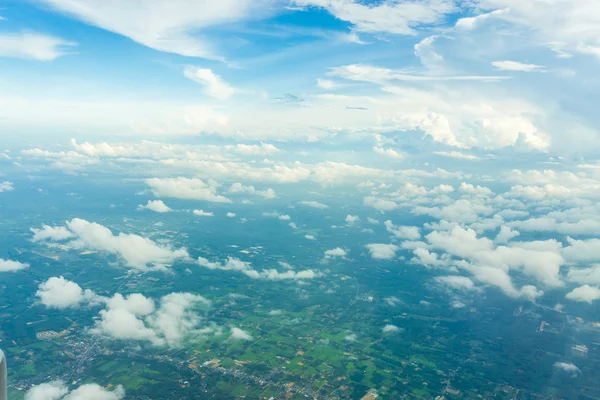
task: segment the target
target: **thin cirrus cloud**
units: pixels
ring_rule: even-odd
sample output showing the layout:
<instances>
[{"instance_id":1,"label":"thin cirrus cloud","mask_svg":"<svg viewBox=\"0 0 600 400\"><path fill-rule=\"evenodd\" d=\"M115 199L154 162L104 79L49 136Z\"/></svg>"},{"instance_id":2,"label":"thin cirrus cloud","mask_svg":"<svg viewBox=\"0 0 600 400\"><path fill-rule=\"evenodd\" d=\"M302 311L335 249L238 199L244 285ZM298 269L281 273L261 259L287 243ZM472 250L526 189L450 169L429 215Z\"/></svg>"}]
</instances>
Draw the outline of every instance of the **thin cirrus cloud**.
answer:
<instances>
[{"instance_id":1,"label":"thin cirrus cloud","mask_svg":"<svg viewBox=\"0 0 600 400\"><path fill-rule=\"evenodd\" d=\"M237 90L223 80L220 76L216 74L210 69L195 67L197 66L187 65L184 69L184 76L193 81L206 87L208 95L219 100L226 100L232 96Z\"/></svg>"},{"instance_id":2,"label":"thin cirrus cloud","mask_svg":"<svg viewBox=\"0 0 600 400\"><path fill-rule=\"evenodd\" d=\"M156 50L191 57L198 57L216 60L224 60L211 41L197 34L205 29L252 18L256 20L273 12L269 5L274 2L270 0L227 0L216 2L208 0L191 1L183 0L136 0L125 4L119 0L36 0L40 5L47 6L56 11L65 14L88 24L126 37L140 44Z\"/></svg>"},{"instance_id":3,"label":"thin cirrus cloud","mask_svg":"<svg viewBox=\"0 0 600 400\"><path fill-rule=\"evenodd\" d=\"M36 33L22 32L24 33L8 33L0 34L0 57L5 57L45 61L51 61L67 54L73 53L68 49L72 49L77 43L53 36Z\"/></svg>"},{"instance_id":4,"label":"thin cirrus cloud","mask_svg":"<svg viewBox=\"0 0 600 400\"><path fill-rule=\"evenodd\" d=\"M540 65L532 64L527 64L519 62L513 61L493 61L492 65L499 70L506 71L512 71L531 72L540 71L544 69L544 67Z\"/></svg>"}]
</instances>

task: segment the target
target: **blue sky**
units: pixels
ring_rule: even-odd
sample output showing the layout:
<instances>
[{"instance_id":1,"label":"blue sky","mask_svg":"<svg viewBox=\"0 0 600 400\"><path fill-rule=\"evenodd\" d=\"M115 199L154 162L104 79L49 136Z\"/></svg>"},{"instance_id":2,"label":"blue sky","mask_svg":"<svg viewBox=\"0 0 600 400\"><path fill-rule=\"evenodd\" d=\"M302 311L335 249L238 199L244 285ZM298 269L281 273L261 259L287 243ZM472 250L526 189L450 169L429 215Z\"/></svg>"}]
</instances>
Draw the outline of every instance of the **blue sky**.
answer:
<instances>
[{"instance_id":1,"label":"blue sky","mask_svg":"<svg viewBox=\"0 0 600 400\"><path fill-rule=\"evenodd\" d=\"M1 134L10 144L25 139L28 144L63 142L72 136L87 140L119 138L174 140L207 132L236 141L335 142L373 141L373 134L382 134L398 145L408 137L425 138L436 146L463 152L516 150L576 158L592 156L599 144L594 98L598 88L597 66L600 61L600 7L595 1L471 0L360 1L356 0L166 1L34 0L26 2L6 0L0 4Z\"/></svg>"}]
</instances>

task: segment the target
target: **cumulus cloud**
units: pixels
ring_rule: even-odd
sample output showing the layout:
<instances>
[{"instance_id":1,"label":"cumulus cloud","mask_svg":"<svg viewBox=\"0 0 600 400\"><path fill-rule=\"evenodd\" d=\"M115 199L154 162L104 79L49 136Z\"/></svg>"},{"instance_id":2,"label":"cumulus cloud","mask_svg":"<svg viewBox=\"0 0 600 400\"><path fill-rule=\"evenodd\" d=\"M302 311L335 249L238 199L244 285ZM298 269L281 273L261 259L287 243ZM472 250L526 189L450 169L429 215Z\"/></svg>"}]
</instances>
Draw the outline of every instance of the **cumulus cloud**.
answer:
<instances>
[{"instance_id":1,"label":"cumulus cloud","mask_svg":"<svg viewBox=\"0 0 600 400\"><path fill-rule=\"evenodd\" d=\"M386 220L384 223L387 231L391 233L396 237L401 239L414 240L419 239L421 236L419 228L414 226L398 226L393 224L391 220Z\"/></svg>"},{"instance_id":2,"label":"cumulus cloud","mask_svg":"<svg viewBox=\"0 0 600 400\"><path fill-rule=\"evenodd\" d=\"M235 213L231 212L227 212L226 217L230 218L234 218L236 215Z\"/></svg>"},{"instance_id":3,"label":"cumulus cloud","mask_svg":"<svg viewBox=\"0 0 600 400\"><path fill-rule=\"evenodd\" d=\"M458 290L463 290L467 291L476 290L477 288L473 281L470 278L462 276L439 276L435 278L435 281L451 288Z\"/></svg>"},{"instance_id":4,"label":"cumulus cloud","mask_svg":"<svg viewBox=\"0 0 600 400\"><path fill-rule=\"evenodd\" d=\"M28 263L24 263L12 260L0 258L0 272L12 272L28 268L30 266Z\"/></svg>"},{"instance_id":5,"label":"cumulus cloud","mask_svg":"<svg viewBox=\"0 0 600 400\"><path fill-rule=\"evenodd\" d=\"M345 222L350 225L350 224L354 224L356 222L360 221L360 219L358 216L352 215L347 215L345 219Z\"/></svg>"},{"instance_id":6,"label":"cumulus cloud","mask_svg":"<svg viewBox=\"0 0 600 400\"><path fill-rule=\"evenodd\" d=\"M252 340L253 338L249 333L241 329L236 327L231 327L231 332L230 339L235 340Z\"/></svg>"},{"instance_id":7,"label":"cumulus cloud","mask_svg":"<svg viewBox=\"0 0 600 400\"><path fill-rule=\"evenodd\" d=\"M316 237L312 235L308 234L306 234L305 237L307 240L316 240Z\"/></svg>"},{"instance_id":8,"label":"cumulus cloud","mask_svg":"<svg viewBox=\"0 0 600 400\"><path fill-rule=\"evenodd\" d=\"M266 199L272 199L276 197L276 193L273 189L269 188L265 190L258 190L253 186L248 186L238 183L240 182L232 184L228 191L230 193L244 193L248 194L262 197Z\"/></svg>"},{"instance_id":9,"label":"cumulus cloud","mask_svg":"<svg viewBox=\"0 0 600 400\"><path fill-rule=\"evenodd\" d=\"M300 201L299 204L314 208L320 209L324 209L328 208L328 206L322 203L315 201Z\"/></svg>"},{"instance_id":10,"label":"cumulus cloud","mask_svg":"<svg viewBox=\"0 0 600 400\"><path fill-rule=\"evenodd\" d=\"M273 281L294 280L299 280L312 279L321 276L321 274L312 270L295 271L289 270L282 272L275 269L266 269L259 271L253 269L250 262L245 262L233 257L228 257L225 262L213 262L200 256L197 261L199 265L209 269L240 272L252 279L256 279Z\"/></svg>"},{"instance_id":11,"label":"cumulus cloud","mask_svg":"<svg viewBox=\"0 0 600 400\"><path fill-rule=\"evenodd\" d=\"M398 205L393 201L385 199L374 197L376 196L368 196L364 198L363 204L370 207L374 208L382 212L394 210Z\"/></svg>"},{"instance_id":12,"label":"cumulus cloud","mask_svg":"<svg viewBox=\"0 0 600 400\"><path fill-rule=\"evenodd\" d=\"M29 229L34 233L32 239L33 242L37 242L49 240L52 241L62 241L71 238L75 237L75 233L68 229L67 227L61 226L52 227L47 225L42 225L42 229L32 228Z\"/></svg>"},{"instance_id":13,"label":"cumulus cloud","mask_svg":"<svg viewBox=\"0 0 600 400\"><path fill-rule=\"evenodd\" d=\"M152 268L162 268L179 260L184 260L189 257L186 249L172 249L166 246L159 245L150 239L133 234L120 233L116 236L106 226L76 218L66 223L66 227L54 228L44 226L42 230L33 229L35 241L51 240L60 241L69 238L68 246L75 249L87 249L101 251L117 256L128 266L136 269L145 270Z\"/></svg>"},{"instance_id":14,"label":"cumulus cloud","mask_svg":"<svg viewBox=\"0 0 600 400\"><path fill-rule=\"evenodd\" d=\"M132 340L147 341L156 346L180 347L186 339L194 335L213 333L211 328L199 328L202 318L193 310L200 305L206 306L211 303L200 295L188 293L171 293L160 298L159 307L155 308L154 301L136 292L125 297L119 294L105 300L107 308L100 311L100 318L89 332L124 340Z\"/></svg>"},{"instance_id":15,"label":"cumulus cloud","mask_svg":"<svg viewBox=\"0 0 600 400\"><path fill-rule=\"evenodd\" d=\"M437 267L457 268L467 271L478 281L487 285L495 286L511 297L520 297L529 298L538 296L543 293L532 286L516 289L508 272L515 270L535 279L542 284L551 287L559 287L563 285L559 275L560 267L565 261L560 253L561 247L560 243L552 240L532 242L513 242L507 246L496 246L492 240L485 238L478 238L475 231L457 226L447 231L434 231L428 234L426 238L429 244L427 248L417 247L413 251L420 261L420 252L426 252ZM431 251L434 247L445 252L443 259L436 256L431 257Z\"/></svg>"},{"instance_id":16,"label":"cumulus cloud","mask_svg":"<svg viewBox=\"0 0 600 400\"><path fill-rule=\"evenodd\" d=\"M378 154L383 156L395 159L401 159L405 157L404 154L401 153L391 148L386 148L378 146L374 146L376 147L373 147L373 151Z\"/></svg>"},{"instance_id":17,"label":"cumulus cloud","mask_svg":"<svg viewBox=\"0 0 600 400\"><path fill-rule=\"evenodd\" d=\"M14 190L14 186L12 182L8 181L2 181L4 182L0 182L0 193Z\"/></svg>"},{"instance_id":18,"label":"cumulus cloud","mask_svg":"<svg viewBox=\"0 0 600 400\"><path fill-rule=\"evenodd\" d=\"M577 375L580 373L580 369L575 365L573 363L559 362L555 362L553 366L554 366L555 369L564 371L565 372L572 375Z\"/></svg>"},{"instance_id":19,"label":"cumulus cloud","mask_svg":"<svg viewBox=\"0 0 600 400\"><path fill-rule=\"evenodd\" d=\"M389 260L395 257L396 252L399 248L398 246L391 244L367 244L366 246L370 252L372 259L382 259Z\"/></svg>"},{"instance_id":20,"label":"cumulus cloud","mask_svg":"<svg viewBox=\"0 0 600 400\"><path fill-rule=\"evenodd\" d=\"M580 287L574 289L570 292L566 294L565 298L578 302L586 302L590 304L594 301L600 298L600 288L592 286L586 284Z\"/></svg>"},{"instance_id":21,"label":"cumulus cloud","mask_svg":"<svg viewBox=\"0 0 600 400\"><path fill-rule=\"evenodd\" d=\"M382 328L382 330L385 334L386 333L398 332L402 330L402 329L397 326L390 324L386 325Z\"/></svg>"},{"instance_id":22,"label":"cumulus cloud","mask_svg":"<svg viewBox=\"0 0 600 400\"><path fill-rule=\"evenodd\" d=\"M342 258L344 258L347 254L347 252L343 249L339 247L336 248L327 250L326 250L324 254L325 259Z\"/></svg>"},{"instance_id":23,"label":"cumulus cloud","mask_svg":"<svg viewBox=\"0 0 600 400\"><path fill-rule=\"evenodd\" d=\"M495 239L496 243L507 243L514 238L520 235L519 231L514 230L507 226L502 226L499 233L498 234Z\"/></svg>"},{"instance_id":24,"label":"cumulus cloud","mask_svg":"<svg viewBox=\"0 0 600 400\"><path fill-rule=\"evenodd\" d=\"M94 292L88 289L84 290L76 283L61 277L52 277L40 284L36 294L42 304L48 307L61 309L77 307L89 302L94 302L98 297Z\"/></svg>"},{"instance_id":25,"label":"cumulus cloud","mask_svg":"<svg viewBox=\"0 0 600 400\"><path fill-rule=\"evenodd\" d=\"M141 210L147 209L148 210L160 213L164 213L172 211L172 209L167 206L162 200L148 200L147 204L145 205L138 205L138 209Z\"/></svg>"},{"instance_id":26,"label":"cumulus cloud","mask_svg":"<svg viewBox=\"0 0 600 400\"><path fill-rule=\"evenodd\" d=\"M25 393L24 400L113 400L120 400L125 398L125 390L120 384L111 391L97 384L83 384L70 392L66 383L60 379L46 383L35 385Z\"/></svg>"},{"instance_id":27,"label":"cumulus cloud","mask_svg":"<svg viewBox=\"0 0 600 400\"><path fill-rule=\"evenodd\" d=\"M195 210L197 209L193 210L193 214L197 216L210 217L214 216L213 212L207 212L203 210Z\"/></svg>"},{"instance_id":28,"label":"cumulus cloud","mask_svg":"<svg viewBox=\"0 0 600 400\"><path fill-rule=\"evenodd\" d=\"M153 194L158 197L167 197L191 200L199 200L220 203L231 203L230 199L218 194L215 186L206 183L200 179L192 178L179 177L175 178L154 178L146 179L145 183L149 186Z\"/></svg>"}]
</instances>

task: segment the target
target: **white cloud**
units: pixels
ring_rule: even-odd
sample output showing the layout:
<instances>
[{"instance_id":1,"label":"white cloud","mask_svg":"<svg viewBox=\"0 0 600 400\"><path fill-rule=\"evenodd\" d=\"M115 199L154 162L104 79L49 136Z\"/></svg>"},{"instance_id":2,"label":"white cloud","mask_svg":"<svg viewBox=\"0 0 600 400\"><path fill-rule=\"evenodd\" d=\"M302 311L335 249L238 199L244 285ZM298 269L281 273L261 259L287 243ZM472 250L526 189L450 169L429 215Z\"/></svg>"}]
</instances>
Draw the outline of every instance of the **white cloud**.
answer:
<instances>
[{"instance_id":1,"label":"white cloud","mask_svg":"<svg viewBox=\"0 0 600 400\"><path fill-rule=\"evenodd\" d=\"M517 231L512 229L511 228L506 226L502 226L499 233L498 234L495 239L496 243L507 243L514 238L520 235L520 232Z\"/></svg>"},{"instance_id":2,"label":"white cloud","mask_svg":"<svg viewBox=\"0 0 600 400\"><path fill-rule=\"evenodd\" d=\"M386 220L384 223L387 231L391 233L396 237L401 239L414 240L419 239L421 236L419 228L414 226L398 226L393 224L391 220Z\"/></svg>"},{"instance_id":3,"label":"white cloud","mask_svg":"<svg viewBox=\"0 0 600 400\"><path fill-rule=\"evenodd\" d=\"M0 182L0 193L14 190L14 186L12 182L8 181L2 181L4 182Z\"/></svg>"},{"instance_id":4,"label":"white cloud","mask_svg":"<svg viewBox=\"0 0 600 400\"><path fill-rule=\"evenodd\" d=\"M230 338L233 340L252 340L253 338L249 333L241 329L236 327L232 327L231 330L231 334Z\"/></svg>"},{"instance_id":5,"label":"white cloud","mask_svg":"<svg viewBox=\"0 0 600 400\"><path fill-rule=\"evenodd\" d=\"M339 247L336 248L327 250L326 250L324 254L325 259L330 259L338 257L343 258L347 255L347 252L343 249Z\"/></svg>"},{"instance_id":6,"label":"white cloud","mask_svg":"<svg viewBox=\"0 0 600 400\"><path fill-rule=\"evenodd\" d=\"M24 32L25 33L6 33L0 34L0 57L7 57L36 60L41 61L50 61L69 53L66 48L75 46L76 43L55 37L41 34Z\"/></svg>"},{"instance_id":7,"label":"white cloud","mask_svg":"<svg viewBox=\"0 0 600 400\"><path fill-rule=\"evenodd\" d=\"M481 215L490 215L494 210L493 208L478 202L465 199L459 199L452 203L443 207L430 207L418 206L412 209L412 213L416 215L429 215L435 218L450 221L466 223L472 223L478 221Z\"/></svg>"},{"instance_id":8,"label":"white cloud","mask_svg":"<svg viewBox=\"0 0 600 400\"><path fill-rule=\"evenodd\" d=\"M196 34L204 29L216 27L225 23L240 21L250 17L257 18L269 12L269 1L225 0L218 3L208 0L202 0L191 2L184 0L144 0L135 7L120 7L120 0L85 0L74 2L67 0L37 0L41 3L84 22L129 38L138 43L156 50L192 57L201 57L211 59L222 59L209 41Z\"/></svg>"},{"instance_id":9,"label":"white cloud","mask_svg":"<svg viewBox=\"0 0 600 400\"><path fill-rule=\"evenodd\" d=\"M379 220L369 217L367 217L367 222L371 224L377 225L379 224Z\"/></svg>"},{"instance_id":10,"label":"white cloud","mask_svg":"<svg viewBox=\"0 0 600 400\"><path fill-rule=\"evenodd\" d=\"M197 209L193 210L193 214L197 216L210 217L214 216L214 213L212 212L207 212L203 210L195 210Z\"/></svg>"},{"instance_id":11,"label":"white cloud","mask_svg":"<svg viewBox=\"0 0 600 400\"><path fill-rule=\"evenodd\" d=\"M324 209L328 208L328 206L322 203L315 201L300 201L299 204L314 208L320 209Z\"/></svg>"},{"instance_id":12,"label":"white cloud","mask_svg":"<svg viewBox=\"0 0 600 400\"><path fill-rule=\"evenodd\" d=\"M454 289L461 290L471 291L472 290L476 290L477 288L471 279L467 277L461 276L439 276L435 278L436 281L449 287Z\"/></svg>"},{"instance_id":13,"label":"white cloud","mask_svg":"<svg viewBox=\"0 0 600 400\"><path fill-rule=\"evenodd\" d=\"M0 258L0 272L9 272L16 271L28 268L30 264L11 260L8 259L4 259Z\"/></svg>"},{"instance_id":14,"label":"white cloud","mask_svg":"<svg viewBox=\"0 0 600 400\"><path fill-rule=\"evenodd\" d=\"M374 146L376 147L373 147L373 151L378 154L384 156L396 159L401 159L405 157L404 154L401 153L391 148L386 148L378 146Z\"/></svg>"},{"instance_id":15,"label":"white cloud","mask_svg":"<svg viewBox=\"0 0 600 400\"><path fill-rule=\"evenodd\" d=\"M34 234L31 241L36 242L49 240L56 241L62 241L71 238L75 237L75 234L66 227L62 226L53 227L46 225L42 225L42 229L33 228L29 228Z\"/></svg>"},{"instance_id":16,"label":"white cloud","mask_svg":"<svg viewBox=\"0 0 600 400\"><path fill-rule=\"evenodd\" d=\"M140 294L136 293L124 297L118 294L106 300L107 308L100 311L100 318L90 331L94 334L100 334L123 340L138 340L147 341L156 346L179 347L190 337L213 332L211 328L198 328L202 318L192 310L200 305L206 306L211 303L200 295L188 293L173 293L163 296L160 300L159 307L155 309L153 301Z\"/></svg>"},{"instance_id":17,"label":"white cloud","mask_svg":"<svg viewBox=\"0 0 600 400\"><path fill-rule=\"evenodd\" d=\"M360 219L358 216L352 215L347 215L345 219L345 222L350 225L350 224L354 224L356 222L360 221Z\"/></svg>"},{"instance_id":18,"label":"white cloud","mask_svg":"<svg viewBox=\"0 0 600 400\"><path fill-rule=\"evenodd\" d=\"M234 88L224 81L223 81L221 77L215 74L212 70L201 68L195 66L187 65L184 69L184 76L193 81L202 85L206 86L208 94L212 97L221 100L225 100L232 96L236 91Z\"/></svg>"},{"instance_id":19,"label":"white cloud","mask_svg":"<svg viewBox=\"0 0 600 400\"><path fill-rule=\"evenodd\" d=\"M372 259L382 259L389 260L395 257L396 252L399 248L398 246L391 244L367 244L366 246L370 252Z\"/></svg>"},{"instance_id":20,"label":"white cloud","mask_svg":"<svg viewBox=\"0 0 600 400\"><path fill-rule=\"evenodd\" d=\"M580 373L580 369L575 365L573 363L559 362L555 362L553 365L555 369L561 370L565 372L574 376L578 375Z\"/></svg>"},{"instance_id":21,"label":"white cloud","mask_svg":"<svg viewBox=\"0 0 600 400\"><path fill-rule=\"evenodd\" d=\"M491 64L496 68L503 71L513 71L530 72L539 71L544 69L544 67L539 65L533 64L526 64L518 62L512 61L495 61Z\"/></svg>"},{"instance_id":22,"label":"white cloud","mask_svg":"<svg viewBox=\"0 0 600 400\"><path fill-rule=\"evenodd\" d=\"M63 398L63 396L67 394L69 390L65 382L58 380L40 384L34 386L26 392L24 399L27 400L58 400Z\"/></svg>"},{"instance_id":23,"label":"white cloud","mask_svg":"<svg viewBox=\"0 0 600 400\"><path fill-rule=\"evenodd\" d=\"M467 160L480 160L480 158L479 157L461 152L455 151L435 151L434 154L443 156L448 157Z\"/></svg>"},{"instance_id":24,"label":"white cloud","mask_svg":"<svg viewBox=\"0 0 600 400\"><path fill-rule=\"evenodd\" d=\"M247 186L237 182L232 184L228 191L230 193L245 193L253 195L262 197L266 199L272 199L276 197L276 193L273 189L269 188L265 190L258 190L253 186Z\"/></svg>"},{"instance_id":25,"label":"white cloud","mask_svg":"<svg viewBox=\"0 0 600 400\"><path fill-rule=\"evenodd\" d=\"M231 203L230 199L216 193L216 187L208 184L199 179L179 177L177 178L154 178L146 179L145 183L149 186L155 196L160 197L168 197L193 200L200 200L219 203Z\"/></svg>"},{"instance_id":26,"label":"white cloud","mask_svg":"<svg viewBox=\"0 0 600 400\"><path fill-rule=\"evenodd\" d=\"M288 225L293 229L298 229L298 227L296 223L294 222L290 222Z\"/></svg>"},{"instance_id":27,"label":"white cloud","mask_svg":"<svg viewBox=\"0 0 600 400\"><path fill-rule=\"evenodd\" d=\"M197 261L199 265L214 270L237 271L247 276L252 279L268 280L272 281L312 279L320 276L323 274L309 270L297 271L289 270L281 272L275 269L267 269L259 271L253 269L250 262L245 262L233 257L229 257L224 263L212 262L203 257L199 257Z\"/></svg>"},{"instance_id":28,"label":"white cloud","mask_svg":"<svg viewBox=\"0 0 600 400\"><path fill-rule=\"evenodd\" d=\"M382 212L394 210L398 206L395 202L390 200L378 198L373 196L368 196L364 198L363 204L374 208Z\"/></svg>"},{"instance_id":29,"label":"white cloud","mask_svg":"<svg viewBox=\"0 0 600 400\"><path fill-rule=\"evenodd\" d=\"M417 35L415 28L425 24L434 24L442 21L445 15L455 11L454 2L446 0L439 1L435 0L428 0L420 2L384 2L376 4L364 4L354 0L293 0L299 6L313 6L323 8L340 20L348 22L353 25L353 29L358 32L379 33L406 35Z\"/></svg>"},{"instance_id":30,"label":"white cloud","mask_svg":"<svg viewBox=\"0 0 600 400\"><path fill-rule=\"evenodd\" d=\"M594 287L586 284L580 287L574 289L565 296L567 299L579 302L586 302L590 304L594 301L600 298L600 290L598 287Z\"/></svg>"},{"instance_id":31,"label":"white cloud","mask_svg":"<svg viewBox=\"0 0 600 400\"><path fill-rule=\"evenodd\" d=\"M316 240L316 237L312 235L306 234L305 237L308 240Z\"/></svg>"},{"instance_id":32,"label":"white cloud","mask_svg":"<svg viewBox=\"0 0 600 400\"><path fill-rule=\"evenodd\" d=\"M235 213L231 212L227 212L226 217L230 218L234 218L236 215Z\"/></svg>"},{"instance_id":33,"label":"white cloud","mask_svg":"<svg viewBox=\"0 0 600 400\"><path fill-rule=\"evenodd\" d=\"M330 90L338 88L341 85L336 84L335 82L330 80L317 78L317 85L318 87L326 90Z\"/></svg>"},{"instance_id":34,"label":"white cloud","mask_svg":"<svg viewBox=\"0 0 600 400\"><path fill-rule=\"evenodd\" d=\"M385 333L398 332L402 330L402 329L397 326L390 324L383 326L382 331Z\"/></svg>"},{"instance_id":35,"label":"white cloud","mask_svg":"<svg viewBox=\"0 0 600 400\"><path fill-rule=\"evenodd\" d=\"M76 283L65 279L62 277L52 277L40 284L36 296L40 298L41 303L50 308L60 308L58 309L77 307L88 301L92 301L97 298L96 294L90 290L84 290Z\"/></svg>"},{"instance_id":36,"label":"white cloud","mask_svg":"<svg viewBox=\"0 0 600 400\"><path fill-rule=\"evenodd\" d=\"M162 200L148 200L147 204L145 205L138 205L138 209L140 210L144 210L145 209L160 213L164 213L172 211L172 209L167 206Z\"/></svg>"},{"instance_id":37,"label":"white cloud","mask_svg":"<svg viewBox=\"0 0 600 400\"><path fill-rule=\"evenodd\" d=\"M249 156L269 155L274 154L281 151L275 146L271 144L267 143L261 143L261 145L256 145L238 144L233 147L227 146L225 148L231 148L237 153Z\"/></svg>"},{"instance_id":38,"label":"white cloud","mask_svg":"<svg viewBox=\"0 0 600 400\"><path fill-rule=\"evenodd\" d=\"M97 384L85 384L81 385L70 392L66 383L61 380L56 380L50 382L32 386L25 394L24 400L113 400L121 400L125 398L125 390L120 384L111 391Z\"/></svg>"},{"instance_id":39,"label":"white cloud","mask_svg":"<svg viewBox=\"0 0 600 400\"><path fill-rule=\"evenodd\" d=\"M600 285L600 264L598 264L588 268L578 268L574 267L570 268L567 274L567 281L574 282L582 284L589 284Z\"/></svg>"},{"instance_id":40,"label":"white cloud","mask_svg":"<svg viewBox=\"0 0 600 400\"><path fill-rule=\"evenodd\" d=\"M75 249L87 249L107 252L116 256L123 260L126 265L141 270L146 270L150 268L161 269L178 260L186 260L189 256L185 248L175 249L159 245L147 238L133 234L120 233L116 236L105 226L78 218L67 222L66 227L73 235L67 237L63 230L46 227L41 231L34 231L34 237L38 240L52 240L59 241L68 238L74 238L67 245Z\"/></svg>"},{"instance_id":41,"label":"white cloud","mask_svg":"<svg viewBox=\"0 0 600 400\"><path fill-rule=\"evenodd\" d=\"M474 230L454 226L450 231L433 231L425 237L430 245L446 252L448 257L455 257L456 262L446 258L446 267L454 265L473 274L474 278L486 284L496 286L512 297L529 296L531 293L529 288L524 292L514 287L509 273L512 269L519 271L545 285L552 287L559 287L563 285L559 273L564 260L560 252L561 244L553 240L532 242L514 242L506 246L496 246L492 240L485 238L478 238Z\"/></svg>"}]
</instances>

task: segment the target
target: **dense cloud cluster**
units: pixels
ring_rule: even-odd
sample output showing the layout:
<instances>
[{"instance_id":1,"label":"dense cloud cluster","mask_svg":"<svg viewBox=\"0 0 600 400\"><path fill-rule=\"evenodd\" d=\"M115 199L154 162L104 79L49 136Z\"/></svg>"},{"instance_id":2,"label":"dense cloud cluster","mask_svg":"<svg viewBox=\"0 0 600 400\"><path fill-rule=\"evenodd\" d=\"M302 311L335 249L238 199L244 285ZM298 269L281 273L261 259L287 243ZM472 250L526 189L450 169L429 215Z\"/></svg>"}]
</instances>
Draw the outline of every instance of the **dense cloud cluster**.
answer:
<instances>
[{"instance_id":1,"label":"dense cloud cluster","mask_svg":"<svg viewBox=\"0 0 600 400\"><path fill-rule=\"evenodd\" d=\"M72 390L69 389L67 384L61 380L57 380L36 385L27 391L24 398L26 400L120 400L125 398L125 390L120 384L113 390L108 390L96 384L84 384Z\"/></svg>"},{"instance_id":2,"label":"dense cloud cluster","mask_svg":"<svg viewBox=\"0 0 600 400\"><path fill-rule=\"evenodd\" d=\"M135 293L124 296L118 292L111 297L101 296L88 289L83 290L77 283L67 280L62 277L52 277L39 285L39 289L36 294L42 304L50 308L58 308L62 309L84 307L104 307L99 313L99 318L89 332L118 339L127 340L147 341L155 346L179 347L188 339L194 337L198 338L211 334L222 334L222 329L213 325L200 326L204 319L194 310L200 307L206 308L211 305L209 300L197 294L174 292L161 297L156 307L155 301L139 293Z\"/></svg>"},{"instance_id":3,"label":"dense cloud cluster","mask_svg":"<svg viewBox=\"0 0 600 400\"><path fill-rule=\"evenodd\" d=\"M167 266L177 261L189 258L186 248L175 249L159 244L147 238L138 235L121 233L114 235L109 228L97 223L91 222L79 218L75 218L62 226L52 227L44 224L41 229L32 228L34 242L62 242L69 240L66 245L73 249L86 249L100 251L117 256L126 265L132 268L141 270L156 269L163 269Z\"/></svg>"}]
</instances>

